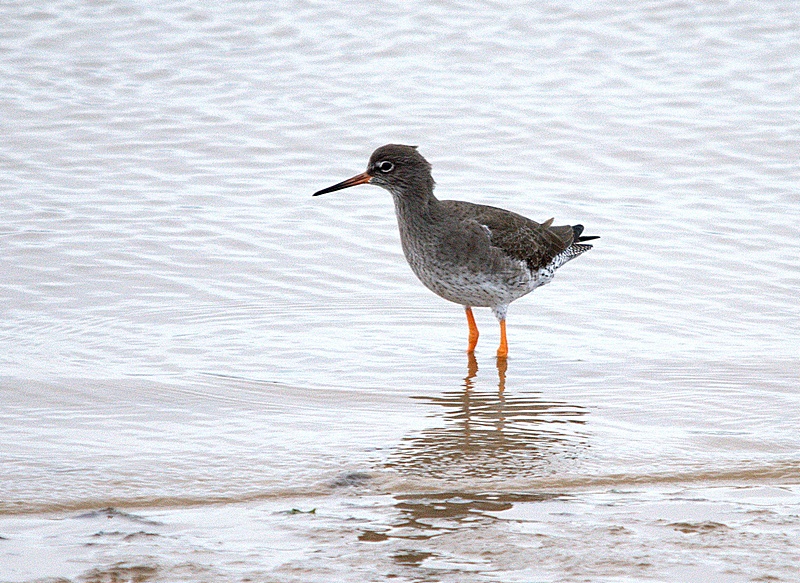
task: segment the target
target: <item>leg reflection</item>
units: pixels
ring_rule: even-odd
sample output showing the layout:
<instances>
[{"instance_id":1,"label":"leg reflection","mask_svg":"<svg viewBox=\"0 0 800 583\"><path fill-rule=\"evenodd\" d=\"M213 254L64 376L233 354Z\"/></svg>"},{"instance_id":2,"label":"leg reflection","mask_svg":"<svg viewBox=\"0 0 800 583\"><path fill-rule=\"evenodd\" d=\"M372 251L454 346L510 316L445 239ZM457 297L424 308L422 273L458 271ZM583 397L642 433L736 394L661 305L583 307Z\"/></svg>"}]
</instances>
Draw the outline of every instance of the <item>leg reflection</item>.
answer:
<instances>
[{"instance_id":1,"label":"leg reflection","mask_svg":"<svg viewBox=\"0 0 800 583\"><path fill-rule=\"evenodd\" d=\"M502 395L505 389L506 379L506 375L508 364L507 358L502 358L498 357L496 362L498 373L498 391L499 395Z\"/></svg>"},{"instance_id":2,"label":"leg reflection","mask_svg":"<svg viewBox=\"0 0 800 583\"><path fill-rule=\"evenodd\" d=\"M468 353L468 362L467 375L464 380L464 385L467 391L473 389L473 379L477 376L478 368L477 360L474 353Z\"/></svg>"}]
</instances>

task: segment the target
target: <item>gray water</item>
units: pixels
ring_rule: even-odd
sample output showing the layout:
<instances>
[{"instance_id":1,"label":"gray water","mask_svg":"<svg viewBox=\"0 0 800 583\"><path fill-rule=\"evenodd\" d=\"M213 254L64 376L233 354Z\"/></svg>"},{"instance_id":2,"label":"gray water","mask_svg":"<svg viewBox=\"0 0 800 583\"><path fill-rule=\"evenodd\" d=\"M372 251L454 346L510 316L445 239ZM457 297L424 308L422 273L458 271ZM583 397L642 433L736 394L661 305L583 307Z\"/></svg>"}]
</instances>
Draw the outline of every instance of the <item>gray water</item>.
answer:
<instances>
[{"instance_id":1,"label":"gray water","mask_svg":"<svg viewBox=\"0 0 800 583\"><path fill-rule=\"evenodd\" d=\"M530 4L321 2L130 3L104 2L3 3L0 32L0 581L503 581L794 581L800 561L800 301L800 163L800 17L794 2L635 2ZM474 360L467 357L464 310L427 292L404 263L390 195L370 185L311 199L311 192L363 171L372 149L389 142L415 144L433 165L438 196L504 207L537 220L586 225L586 233L601 235L593 250L559 270L554 282L510 306L508 363L493 358L500 331L489 310L475 310L482 337Z\"/></svg>"}]
</instances>

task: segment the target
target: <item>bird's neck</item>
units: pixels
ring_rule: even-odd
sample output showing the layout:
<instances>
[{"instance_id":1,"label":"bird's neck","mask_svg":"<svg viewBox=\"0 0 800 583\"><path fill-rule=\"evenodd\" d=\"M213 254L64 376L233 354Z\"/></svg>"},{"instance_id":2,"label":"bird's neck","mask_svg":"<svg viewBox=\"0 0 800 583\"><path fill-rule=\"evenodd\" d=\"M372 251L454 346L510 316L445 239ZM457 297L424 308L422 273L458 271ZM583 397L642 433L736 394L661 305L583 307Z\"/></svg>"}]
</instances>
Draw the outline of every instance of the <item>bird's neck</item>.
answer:
<instances>
[{"instance_id":1,"label":"bird's neck","mask_svg":"<svg viewBox=\"0 0 800 583\"><path fill-rule=\"evenodd\" d=\"M437 231L431 228L436 222L438 214L439 201L433 194L433 184L431 179L431 184L411 189L407 189L397 192L392 192L398 224L401 243L405 256L411 267L418 277L422 278L425 270L426 255L425 248L430 242L431 235Z\"/></svg>"},{"instance_id":2,"label":"bird's neck","mask_svg":"<svg viewBox=\"0 0 800 583\"><path fill-rule=\"evenodd\" d=\"M398 219L401 223L411 224L415 224L421 221L425 221L438 203L438 199L434 196L433 191L434 182L431 178L427 180L422 180L418 183L409 185L396 191L392 191L396 212Z\"/></svg>"}]
</instances>

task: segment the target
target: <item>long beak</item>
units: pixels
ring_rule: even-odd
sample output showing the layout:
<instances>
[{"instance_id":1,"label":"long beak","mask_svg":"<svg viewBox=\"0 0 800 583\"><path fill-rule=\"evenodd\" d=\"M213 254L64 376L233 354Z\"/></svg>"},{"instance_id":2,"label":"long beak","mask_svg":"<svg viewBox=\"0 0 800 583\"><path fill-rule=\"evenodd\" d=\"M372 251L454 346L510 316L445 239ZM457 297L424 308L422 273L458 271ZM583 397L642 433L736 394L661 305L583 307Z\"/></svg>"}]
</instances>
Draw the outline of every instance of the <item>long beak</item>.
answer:
<instances>
[{"instance_id":1,"label":"long beak","mask_svg":"<svg viewBox=\"0 0 800 583\"><path fill-rule=\"evenodd\" d=\"M316 196L350 187L361 184L369 183L373 177L365 172L355 176L332 186L323 189L313 194L312 196Z\"/></svg>"}]
</instances>

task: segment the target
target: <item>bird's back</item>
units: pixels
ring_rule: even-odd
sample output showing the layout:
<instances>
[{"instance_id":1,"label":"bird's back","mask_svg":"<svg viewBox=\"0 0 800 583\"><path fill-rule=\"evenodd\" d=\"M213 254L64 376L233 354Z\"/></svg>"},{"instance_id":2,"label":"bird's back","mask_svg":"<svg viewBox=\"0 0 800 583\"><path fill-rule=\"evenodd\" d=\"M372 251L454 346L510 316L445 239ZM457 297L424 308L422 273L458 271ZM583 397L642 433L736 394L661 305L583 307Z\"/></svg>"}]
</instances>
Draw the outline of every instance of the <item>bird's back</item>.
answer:
<instances>
[{"instance_id":1,"label":"bird's back","mask_svg":"<svg viewBox=\"0 0 800 583\"><path fill-rule=\"evenodd\" d=\"M580 232L570 225L552 226L552 219L542 224L513 212L495 207L454 200L439 201L446 213L464 224L474 222L481 226L488 237L490 245L499 249L511 260L524 261L532 273L550 265L556 257L568 250L579 239ZM588 249L592 246L580 246Z\"/></svg>"}]
</instances>

